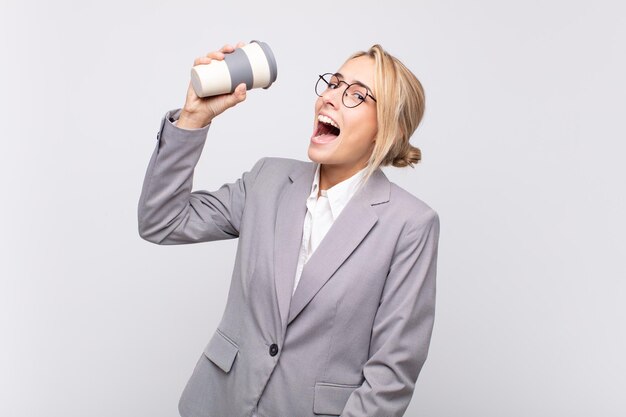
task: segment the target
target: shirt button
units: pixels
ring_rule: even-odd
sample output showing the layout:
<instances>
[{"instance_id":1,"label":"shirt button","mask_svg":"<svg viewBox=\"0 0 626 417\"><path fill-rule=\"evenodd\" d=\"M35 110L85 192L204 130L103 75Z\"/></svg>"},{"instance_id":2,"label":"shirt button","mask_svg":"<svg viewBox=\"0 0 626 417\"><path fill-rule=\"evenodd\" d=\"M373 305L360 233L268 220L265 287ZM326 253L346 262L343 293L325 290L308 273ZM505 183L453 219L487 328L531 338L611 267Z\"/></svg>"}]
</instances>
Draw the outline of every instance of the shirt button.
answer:
<instances>
[{"instance_id":1,"label":"shirt button","mask_svg":"<svg viewBox=\"0 0 626 417\"><path fill-rule=\"evenodd\" d=\"M272 357L277 355L278 351L279 350L277 345L275 344L273 344L270 346L269 353Z\"/></svg>"}]
</instances>

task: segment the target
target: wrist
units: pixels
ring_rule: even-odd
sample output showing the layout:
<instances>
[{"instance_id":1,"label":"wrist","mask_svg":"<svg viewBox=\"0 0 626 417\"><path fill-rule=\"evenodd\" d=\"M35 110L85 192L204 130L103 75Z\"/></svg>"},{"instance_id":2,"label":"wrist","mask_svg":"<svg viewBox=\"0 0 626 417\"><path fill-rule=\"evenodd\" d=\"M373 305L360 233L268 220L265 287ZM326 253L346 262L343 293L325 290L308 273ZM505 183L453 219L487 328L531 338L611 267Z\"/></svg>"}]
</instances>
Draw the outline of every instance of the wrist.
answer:
<instances>
[{"instance_id":1,"label":"wrist","mask_svg":"<svg viewBox=\"0 0 626 417\"><path fill-rule=\"evenodd\" d=\"M210 117L199 115L197 113L193 112L183 109L181 112L176 125L178 127L190 129L195 129L202 128L208 125L212 120Z\"/></svg>"}]
</instances>

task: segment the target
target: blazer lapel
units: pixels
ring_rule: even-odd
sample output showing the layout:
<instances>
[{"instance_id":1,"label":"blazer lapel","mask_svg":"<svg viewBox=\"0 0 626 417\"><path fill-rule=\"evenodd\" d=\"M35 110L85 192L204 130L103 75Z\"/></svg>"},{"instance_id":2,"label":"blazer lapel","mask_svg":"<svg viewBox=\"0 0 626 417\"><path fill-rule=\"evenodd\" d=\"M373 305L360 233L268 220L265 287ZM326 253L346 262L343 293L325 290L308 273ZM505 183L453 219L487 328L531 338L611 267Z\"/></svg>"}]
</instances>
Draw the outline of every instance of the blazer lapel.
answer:
<instances>
[{"instance_id":1,"label":"blazer lapel","mask_svg":"<svg viewBox=\"0 0 626 417\"><path fill-rule=\"evenodd\" d=\"M287 324L291 323L354 250L366 236L379 218L371 206L389 201L390 183L382 170L377 169L363 188L353 196L329 230L305 265L297 288L290 301L291 293L286 294L282 291L279 295L279 303L287 307L289 312ZM283 270L293 272L291 276L282 278L291 283L290 290L293 290L295 270L302 237L303 220L306 213L306 196L296 206L305 206L297 211L280 213L292 217L292 220L282 219L281 223L295 227L290 231L284 231L282 236L277 235L277 239L285 238L298 248L291 248L282 253L290 258L281 258L287 267ZM302 186L310 191L312 176L303 175L299 178L310 180L307 187ZM284 208L292 208L293 202L283 202ZM298 198L302 198L303 192L293 193Z\"/></svg>"},{"instance_id":2,"label":"blazer lapel","mask_svg":"<svg viewBox=\"0 0 626 417\"><path fill-rule=\"evenodd\" d=\"M292 183L285 188L278 206L275 228L274 255L274 273L276 293L283 331L286 326L292 295L295 276L302 239L304 218L307 210L306 201L310 193L316 167L315 163L309 162L290 173L289 177Z\"/></svg>"}]
</instances>

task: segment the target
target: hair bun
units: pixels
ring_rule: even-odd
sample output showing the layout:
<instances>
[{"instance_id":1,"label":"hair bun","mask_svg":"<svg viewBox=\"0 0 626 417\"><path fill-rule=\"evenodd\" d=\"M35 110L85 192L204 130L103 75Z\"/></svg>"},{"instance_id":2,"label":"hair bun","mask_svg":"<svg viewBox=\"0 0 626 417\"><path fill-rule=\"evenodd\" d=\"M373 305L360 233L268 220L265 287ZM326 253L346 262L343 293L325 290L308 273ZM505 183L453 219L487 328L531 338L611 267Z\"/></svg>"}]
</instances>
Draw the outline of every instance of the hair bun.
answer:
<instances>
[{"instance_id":1,"label":"hair bun","mask_svg":"<svg viewBox=\"0 0 626 417\"><path fill-rule=\"evenodd\" d=\"M413 165L419 163L421 160L421 151L420 149L409 144L409 148L403 154L398 156L392 161L392 165L396 167L404 167L409 166L413 167Z\"/></svg>"}]
</instances>

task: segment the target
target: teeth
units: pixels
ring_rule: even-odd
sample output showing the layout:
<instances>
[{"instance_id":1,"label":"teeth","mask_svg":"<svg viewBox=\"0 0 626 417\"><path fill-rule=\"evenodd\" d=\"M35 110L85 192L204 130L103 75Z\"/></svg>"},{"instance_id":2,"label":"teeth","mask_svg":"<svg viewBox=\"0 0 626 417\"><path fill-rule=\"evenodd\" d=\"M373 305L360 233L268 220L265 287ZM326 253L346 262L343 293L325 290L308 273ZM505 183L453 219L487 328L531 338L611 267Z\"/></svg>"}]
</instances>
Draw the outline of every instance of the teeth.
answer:
<instances>
[{"instance_id":1,"label":"teeth","mask_svg":"<svg viewBox=\"0 0 626 417\"><path fill-rule=\"evenodd\" d=\"M321 115L318 115L318 121L323 122L321 123L329 124L338 129L339 129L339 127L332 119L327 116L323 115L319 114Z\"/></svg>"}]
</instances>

